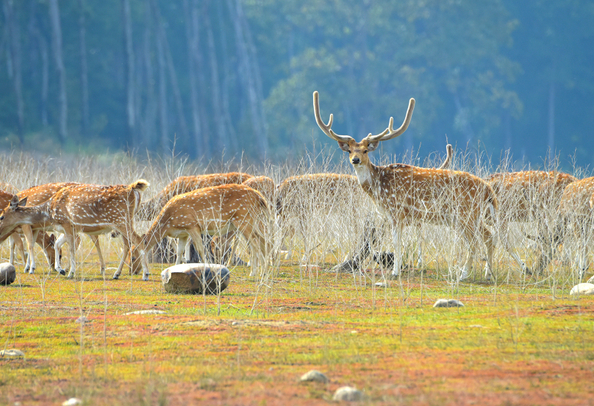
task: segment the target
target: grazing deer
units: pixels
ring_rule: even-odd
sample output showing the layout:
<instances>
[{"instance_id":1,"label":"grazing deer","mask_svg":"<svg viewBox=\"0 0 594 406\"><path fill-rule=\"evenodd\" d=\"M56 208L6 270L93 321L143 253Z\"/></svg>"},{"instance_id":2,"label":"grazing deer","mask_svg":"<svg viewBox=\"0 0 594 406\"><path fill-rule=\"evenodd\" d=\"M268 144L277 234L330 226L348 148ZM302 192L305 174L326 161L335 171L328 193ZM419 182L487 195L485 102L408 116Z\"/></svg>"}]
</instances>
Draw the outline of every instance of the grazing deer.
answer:
<instances>
[{"instance_id":1,"label":"grazing deer","mask_svg":"<svg viewBox=\"0 0 594 406\"><path fill-rule=\"evenodd\" d=\"M428 169L402 164L395 164L384 166L376 166L369 159L368 153L376 149L381 141L386 141L402 135L409 126L416 101L411 98L403 124L397 129L393 130L393 117L389 121L389 126L382 132L376 135L370 134L359 142L349 136L336 134L332 129L333 117L332 113L327 124L321 119L318 92L314 91L313 96L314 116L319 127L326 135L337 142L342 150L349 153L349 159L355 170L360 186L373 200L379 212L385 215L392 223L392 235L395 251L394 266L391 276L396 278L400 273L402 262L401 248L403 226L426 222L448 225L460 230L470 246L469 251L460 279L466 278L471 270L474 258L476 237L480 238L487 248L486 276L491 272L494 243L494 237L485 224L485 219L494 220L497 201L494 191L484 180L465 172L437 169Z\"/></svg>"},{"instance_id":2,"label":"grazing deer","mask_svg":"<svg viewBox=\"0 0 594 406\"><path fill-rule=\"evenodd\" d=\"M524 263L509 244L507 233L509 222L519 222L523 223L536 222L537 236L531 237L538 245L540 249L540 255L534 266L534 271L540 273L548 262L554 242L555 231L554 226L562 196L565 189L568 185L576 181L575 176L555 171L536 171L532 170L508 173L498 173L490 176L487 181L493 188L498 198L501 216L499 229L502 234L502 242L507 250L524 271L531 273Z\"/></svg>"},{"instance_id":3,"label":"grazing deer","mask_svg":"<svg viewBox=\"0 0 594 406\"><path fill-rule=\"evenodd\" d=\"M560 244L565 244L569 237L569 231L571 230L578 244L578 252L577 256L578 268L578 275L581 280L589 267L588 254L588 246L594 225L594 218L592 214L592 203L594 203L594 176L569 183L564 189L558 205L555 230L551 238L552 242L547 248L550 247L549 251L544 252L538 261L539 267L534 270L539 273L545 269L553 258L553 249ZM594 281L593 276L588 282Z\"/></svg>"},{"instance_id":4,"label":"grazing deer","mask_svg":"<svg viewBox=\"0 0 594 406\"><path fill-rule=\"evenodd\" d=\"M182 250L188 238L192 238L194 245L204 259L204 247L201 243L201 234L223 234L235 230L244 236L254 256L255 252L265 259L266 253L271 252L271 246L265 241L264 230L271 218L269 205L261 193L245 185L230 184L200 189L173 197L163 208L139 243L132 248L132 257L135 258L139 255L145 259L145 253L166 236L179 239L177 260L176 264L181 262Z\"/></svg>"},{"instance_id":5,"label":"grazing deer","mask_svg":"<svg viewBox=\"0 0 594 406\"><path fill-rule=\"evenodd\" d=\"M12 234L4 237L10 236L11 242L10 254L11 260L11 264L14 259L14 246L17 245L22 251L22 240L20 234L24 235L27 242L28 254L25 268L25 272L33 273L36 268L35 257L33 251L33 245L36 243L41 246L51 269L54 270L55 258L55 237L39 230L33 230L30 225L25 225L16 228ZM18 200L26 199L28 206L35 206L45 202L51 198L56 192L65 187L79 184L74 182L59 182L35 186L22 191L16 194ZM2 203L1 208L7 207L10 202Z\"/></svg>"},{"instance_id":6,"label":"grazing deer","mask_svg":"<svg viewBox=\"0 0 594 406\"><path fill-rule=\"evenodd\" d=\"M75 254L77 246L76 235L80 232L95 236L115 230L122 234L126 248L118 269L114 275L115 280L121 273L126 255L130 247L130 239L134 243L139 243L140 237L134 232L134 213L140 201L140 192L144 191L149 185L145 180L139 180L129 185L102 186L96 185L73 185L62 188L49 200L41 205L33 206L25 206L27 198L21 200L14 198L9 206L0 217L0 238L9 233L16 227L25 224L30 225L36 229L55 229L64 233L55 244L56 257L55 266L60 273L65 272L61 269L59 250L66 241L69 245L70 251L70 269L68 277L74 277L76 267ZM137 273L139 262L132 261L131 265L133 273ZM148 280L148 267L143 269L143 280Z\"/></svg>"},{"instance_id":7,"label":"grazing deer","mask_svg":"<svg viewBox=\"0 0 594 406\"><path fill-rule=\"evenodd\" d=\"M177 195L186 193L191 191L208 187L230 184L240 184L252 178L253 176L245 173L235 172L229 173L222 173L179 177L172 181L154 197L140 204L138 212L140 219L145 220L151 220L158 215L161 210L170 199Z\"/></svg>"}]
</instances>

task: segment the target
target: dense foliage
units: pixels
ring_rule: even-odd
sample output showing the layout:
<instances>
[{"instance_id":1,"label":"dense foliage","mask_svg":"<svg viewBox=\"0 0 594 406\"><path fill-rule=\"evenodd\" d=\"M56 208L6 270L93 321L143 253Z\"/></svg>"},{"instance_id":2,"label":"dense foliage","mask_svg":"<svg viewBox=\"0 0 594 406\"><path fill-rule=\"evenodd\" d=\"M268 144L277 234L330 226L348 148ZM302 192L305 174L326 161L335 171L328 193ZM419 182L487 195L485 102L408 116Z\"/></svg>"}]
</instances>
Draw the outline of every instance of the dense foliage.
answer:
<instances>
[{"instance_id":1,"label":"dense foliage","mask_svg":"<svg viewBox=\"0 0 594 406\"><path fill-rule=\"evenodd\" d=\"M510 149L515 158L538 165L551 147L568 163L567 156L575 154L580 165L590 164L594 158L594 74L591 69L594 61L594 4L585 0L519 2L500 0L355 1L351 0L296 1L292 0L108 0L102 1L4 0L0 44L0 148L18 147L43 151L117 149L158 152L181 151L193 158L245 154L277 160L296 155L317 143L332 143L318 129L313 119L311 97L313 90L320 90L322 114L335 113L335 131L359 137L384 130L391 115L398 123L403 117L409 96L418 99L412 127L400 140L384 144L384 152L391 153L421 146L420 155L443 149L446 139L459 147L485 150L497 160L501 150Z\"/></svg>"}]
</instances>

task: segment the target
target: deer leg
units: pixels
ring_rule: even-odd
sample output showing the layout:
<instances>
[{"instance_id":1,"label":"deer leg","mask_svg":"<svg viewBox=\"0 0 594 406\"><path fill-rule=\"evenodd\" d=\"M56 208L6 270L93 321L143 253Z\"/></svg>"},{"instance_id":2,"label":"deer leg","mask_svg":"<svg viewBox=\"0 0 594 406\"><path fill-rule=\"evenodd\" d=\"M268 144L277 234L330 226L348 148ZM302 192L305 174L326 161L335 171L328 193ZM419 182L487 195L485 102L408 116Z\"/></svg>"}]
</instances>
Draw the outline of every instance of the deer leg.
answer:
<instances>
[{"instance_id":1,"label":"deer leg","mask_svg":"<svg viewBox=\"0 0 594 406\"><path fill-rule=\"evenodd\" d=\"M206 258L205 254L203 241L202 239L201 230L198 228L194 228L192 229L188 229L187 231L195 248L204 262L208 262L204 259ZM189 252L189 249L185 251Z\"/></svg>"},{"instance_id":2,"label":"deer leg","mask_svg":"<svg viewBox=\"0 0 594 406\"><path fill-rule=\"evenodd\" d=\"M580 282L589 267L588 256L588 248L587 233L580 226L579 228L582 232L577 235L578 241L578 277ZM578 227L575 228L578 229Z\"/></svg>"},{"instance_id":3,"label":"deer leg","mask_svg":"<svg viewBox=\"0 0 594 406\"><path fill-rule=\"evenodd\" d=\"M402 237L403 227L402 223L393 224L392 231L392 237L394 248L394 265L393 270L390 276L391 279L396 279L400 274L401 269L402 265Z\"/></svg>"},{"instance_id":4,"label":"deer leg","mask_svg":"<svg viewBox=\"0 0 594 406\"><path fill-rule=\"evenodd\" d=\"M64 237L65 235L65 239L69 246L70 262L70 268L68 273L67 278L72 278L75 276L76 268L76 256L77 246L76 241L78 236L71 230L65 230Z\"/></svg>"},{"instance_id":5,"label":"deer leg","mask_svg":"<svg viewBox=\"0 0 594 406\"><path fill-rule=\"evenodd\" d=\"M177 243L176 256L176 260L175 264L177 265L182 263L182 256L183 258L183 263L188 263L189 261L190 250L189 245L189 238L187 237L179 237Z\"/></svg>"},{"instance_id":6,"label":"deer leg","mask_svg":"<svg viewBox=\"0 0 594 406\"><path fill-rule=\"evenodd\" d=\"M54 251L52 246L55 237L52 235L51 237L46 234L48 233L43 232L39 232L36 239L36 243L41 246L49 266L53 271L55 260L54 255Z\"/></svg>"},{"instance_id":7,"label":"deer leg","mask_svg":"<svg viewBox=\"0 0 594 406\"><path fill-rule=\"evenodd\" d=\"M125 233L118 230L121 237L124 245L118 266L117 270L116 271L113 276L113 279L118 279L121 274L122 271L125 264L126 259L130 251L130 242ZM134 261L133 257L130 261Z\"/></svg>"},{"instance_id":8,"label":"deer leg","mask_svg":"<svg viewBox=\"0 0 594 406\"><path fill-rule=\"evenodd\" d=\"M485 278L490 279L493 275L492 261L493 257L494 248L495 246L493 233L484 225L482 221L480 221L479 226L479 232L485 245L487 249L487 260L485 266Z\"/></svg>"},{"instance_id":9,"label":"deer leg","mask_svg":"<svg viewBox=\"0 0 594 406\"><path fill-rule=\"evenodd\" d=\"M22 240L18 234L17 233L13 233L10 237L10 260L9 258L10 263L14 265L15 259L15 245L16 247L24 261L25 257L25 253L23 244Z\"/></svg>"},{"instance_id":10,"label":"deer leg","mask_svg":"<svg viewBox=\"0 0 594 406\"><path fill-rule=\"evenodd\" d=\"M61 257L60 252L63 245L66 241L66 237L63 233L56 241L54 246L55 254L55 269L58 273L62 275L66 275L66 274L65 270L61 267Z\"/></svg>"},{"instance_id":11,"label":"deer leg","mask_svg":"<svg viewBox=\"0 0 594 406\"><path fill-rule=\"evenodd\" d=\"M93 243L97 251L98 256L100 263L100 272L102 276L103 274L104 276L106 267L104 259L102 253L99 241L99 237L96 235L89 235L89 236Z\"/></svg>"},{"instance_id":12,"label":"deer leg","mask_svg":"<svg viewBox=\"0 0 594 406\"><path fill-rule=\"evenodd\" d=\"M524 262L516 252L514 248L511 245L509 241L509 233L508 222L505 220L503 220L499 228L499 238L505 251L509 254L520 268L522 272L528 274L532 274L528 268Z\"/></svg>"},{"instance_id":13,"label":"deer leg","mask_svg":"<svg viewBox=\"0 0 594 406\"><path fill-rule=\"evenodd\" d=\"M34 250L35 238L38 232L33 232L30 226L24 225L20 228L22 228L27 244L27 249L28 253L27 264L25 268L25 272L30 272L28 273L33 274L36 267L34 255Z\"/></svg>"}]
</instances>

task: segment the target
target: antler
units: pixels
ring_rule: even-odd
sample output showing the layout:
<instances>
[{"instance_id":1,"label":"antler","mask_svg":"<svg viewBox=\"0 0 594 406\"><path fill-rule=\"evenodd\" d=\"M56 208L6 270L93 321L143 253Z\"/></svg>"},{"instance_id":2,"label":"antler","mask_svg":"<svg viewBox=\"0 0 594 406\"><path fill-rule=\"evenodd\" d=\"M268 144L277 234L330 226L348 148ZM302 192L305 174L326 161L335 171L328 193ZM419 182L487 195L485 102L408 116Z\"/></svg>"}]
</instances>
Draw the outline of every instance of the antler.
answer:
<instances>
[{"instance_id":1,"label":"antler","mask_svg":"<svg viewBox=\"0 0 594 406\"><path fill-rule=\"evenodd\" d=\"M411 97L405 118L402 124L398 129L394 130L393 127L393 117L390 118L388 128L381 133L376 135L369 134L365 139L371 142L380 141L385 141L399 136L406 131L410 123L415 104L415 99Z\"/></svg>"},{"instance_id":2,"label":"antler","mask_svg":"<svg viewBox=\"0 0 594 406\"><path fill-rule=\"evenodd\" d=\"M328 124L325 124L322 119L320 114L319 101L319 96L318 91L314 91L313 96L313 100L314 114L318 125L323 132L329 137L339 142L347 142L354 139L352 137L345 135L338 135L331 129L333 121L333 114L330 114Z\"/></svg>"}]
</instances>

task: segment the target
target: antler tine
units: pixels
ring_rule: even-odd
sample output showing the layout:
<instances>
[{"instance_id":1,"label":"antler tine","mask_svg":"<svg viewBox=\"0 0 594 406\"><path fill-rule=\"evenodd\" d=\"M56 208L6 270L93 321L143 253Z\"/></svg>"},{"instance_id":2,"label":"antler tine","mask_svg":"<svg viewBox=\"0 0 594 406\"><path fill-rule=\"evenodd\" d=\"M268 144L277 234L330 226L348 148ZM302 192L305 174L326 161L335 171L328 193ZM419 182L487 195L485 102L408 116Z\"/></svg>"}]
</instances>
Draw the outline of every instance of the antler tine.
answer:
<instances>
[{"instance_id":1,"label":"antler tine","mask_svg":"<svg viewBox=\"0 0 594 406\"><path fill-rule=\"evenodd\" d=\"M314 91L313 96L313 100L314 114L318 125L323 132L329 137L339 142L347 142L354 139L352 137L344 135L339 135L334 132L331 128L333 121L333 114L330 114L328 124L325 124L322 119L320 114L319 101L319 95L318 91Z\"/></svg>"},{"instance_id":2,"label":"antler tine","mask_svg":"<svg viewBox=\"0 0 594 406\"><path fill-rule=\"evenodd\" d=\"M389 125L387 129L383 132L379 134L375 135L369 135L365 138L369 141L384 141L392 139L397 137L404 133L408 127L411 121L415 105L415 98L410 98L407 112L404 120L402 124L398 129L394 130L393 127L393 117L390 118Z\"/></svg>"}]
</instances>

